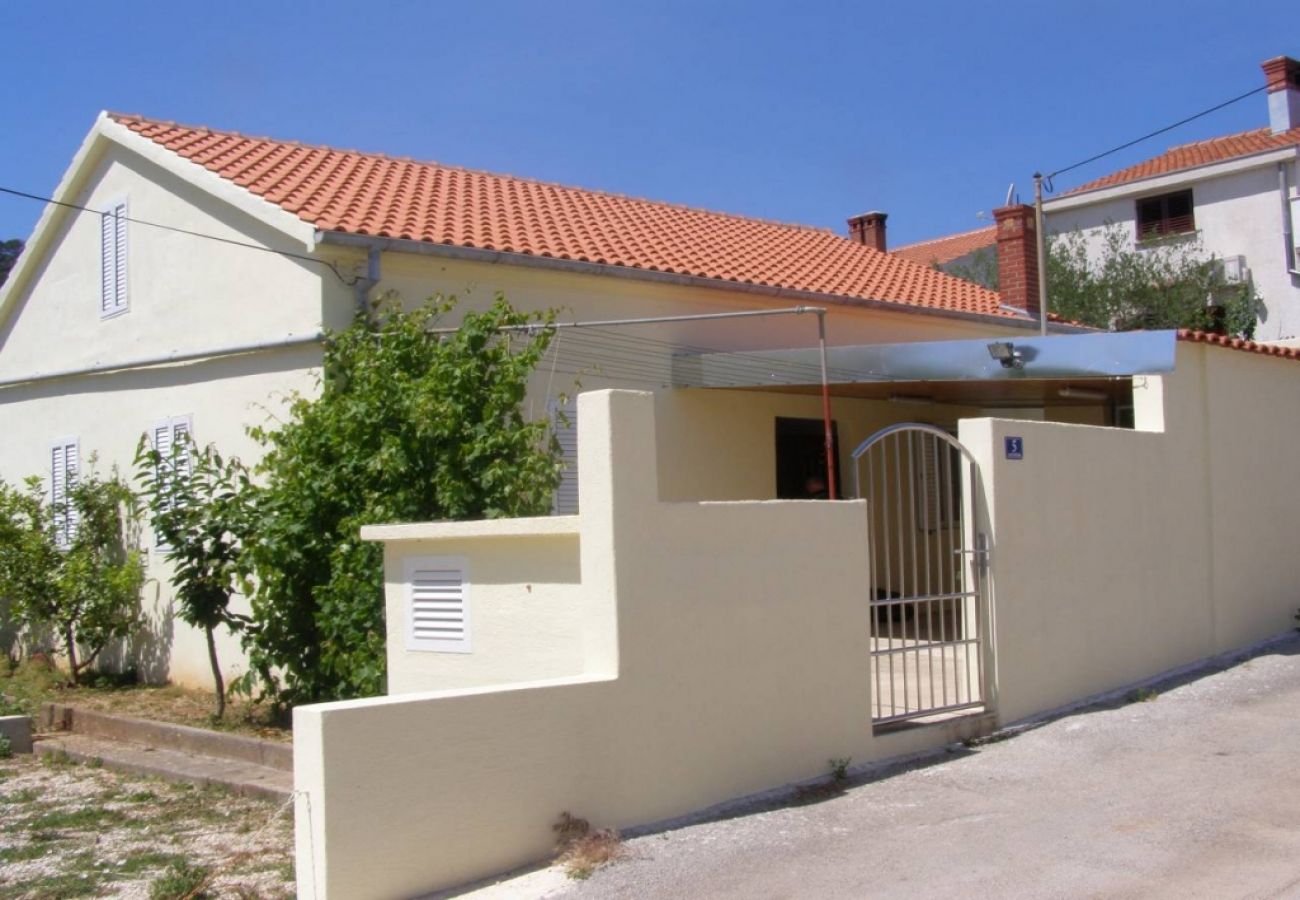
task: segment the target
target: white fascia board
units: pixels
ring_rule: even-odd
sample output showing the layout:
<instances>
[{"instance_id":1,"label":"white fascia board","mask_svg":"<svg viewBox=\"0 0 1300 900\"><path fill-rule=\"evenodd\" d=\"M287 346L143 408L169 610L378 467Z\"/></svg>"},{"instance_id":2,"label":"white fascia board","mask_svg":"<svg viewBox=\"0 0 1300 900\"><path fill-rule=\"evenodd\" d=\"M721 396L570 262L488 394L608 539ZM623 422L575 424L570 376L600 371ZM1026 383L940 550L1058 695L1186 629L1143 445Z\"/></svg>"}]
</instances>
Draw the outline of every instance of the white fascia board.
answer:
<instances>
[{"instance_id":1,"label":"white fascia board","mask_svg":"<svg viewBox=\"0 0 1300 900\"><path fill-rule=\"evenodd\" d=\"M1300 147L1286 147L1275 150L1213 164L1204 165L1077 194L1073 194L1044 201L1044 213L1050 213L1087 206L1116 199L1180 188L1190 184L1249 170L1274 163L1292 161L1300 157Z\"/></svg>"},{"instance_id":2,"label":"white fascia board","mask_svg":"<svg viewBox=\"0 0 1300 900\"><path fill-rule=\"evenodd\" d=\"M95 126L104 136L140 156L156 164L197 188L223 201L300 243L306 252L315 249L315 227L267 200L160 145L112 119L102 112Z\"/></svg>"},{"instance_id":3,"label":"white fascia board","mask_svg":"<svg viewBox=\"0 0 1300 900\"><path fill-rule=\"evenodd\" d=\"M307 252L315 251L316 233L314 226L227 180L139 135L114 120L105 112L101 112L77 151L52 195L53 200L64 203L75 203L94 164L102 155L107 142L111 141L160 166L190 184L214 196L301 243ZM9 318L13 301L43 257L56 230L55 225L74 210L54 204L46 204L24 248L4 285L0 287L0 324Z\"/></svg>"},{"instance_id":4,"label":"white fascia board","mask_svg":"<svg viewBox=\"0 0 1300 900\"><path fill-rule=\"evenodd\" d=\"M47 246L53 235L55 223L70 213L69 209L52 204L45 204L34 228L5 283L0 289L0 324L8 318L13 297L17 294L37 265L37 260L43 257ZM106 116L102 112L95 124L85 137L52 195L52 199L63 202L71 202L89 170L88 160L97 156L102 140L98 125Z\"/></svg>"}]
</instances>

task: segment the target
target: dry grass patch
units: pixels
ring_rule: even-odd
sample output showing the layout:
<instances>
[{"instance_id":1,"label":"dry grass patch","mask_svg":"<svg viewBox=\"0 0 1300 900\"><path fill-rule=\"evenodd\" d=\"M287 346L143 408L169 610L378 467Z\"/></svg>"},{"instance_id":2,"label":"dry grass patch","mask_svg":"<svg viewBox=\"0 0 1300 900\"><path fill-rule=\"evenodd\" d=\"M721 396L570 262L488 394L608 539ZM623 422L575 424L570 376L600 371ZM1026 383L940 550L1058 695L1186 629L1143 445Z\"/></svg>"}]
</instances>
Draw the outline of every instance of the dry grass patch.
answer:
<instances>
[{"instance_id":1,"label":"dry grass patch","mask_svg":"<svg viewBox=\"0 0 1300 900\"><path fill-rule=\"evenodd\" d=\"M250 703L239 698L228 698L226 714L222 720L214 721L215 695L209 692L172 685L144 685L129 677L90 673L84 676L85 683L75 687L68 686L63 676L41 660L26 661L16 667L0 656L0 709L34 716L42 703L52 702L119 715L243 734L276 741L291 742L292 732L287 719L277 720L268 706Z\"/></svg>"},{"instance_id":2,"label":"dry grass patch","mask_svg":"<svg viewBox=\"0 0 1300 900\"><path fill-rule=\"evenodd\" d=\"M625 850L619 833L613 829L592 830L587 820L575 817L564 811L553 828L557 835L557 863L562 866L569 877L583 881L599 868L615 861L624 854Z\"/></svg>"},{"instance_id":3,"label":"dry grass patch","mask_svg":"<svg viewBox=\"0 0 1300 900\"><path fill-rule=\"evenodd\" d=\"M131 898L228 897L292 898L292 815L287 805L236 796L218 788L201 788L112 772L101 768L20 757L0 773L0 900L104 896Z\"/></svg>"}]
</instances>

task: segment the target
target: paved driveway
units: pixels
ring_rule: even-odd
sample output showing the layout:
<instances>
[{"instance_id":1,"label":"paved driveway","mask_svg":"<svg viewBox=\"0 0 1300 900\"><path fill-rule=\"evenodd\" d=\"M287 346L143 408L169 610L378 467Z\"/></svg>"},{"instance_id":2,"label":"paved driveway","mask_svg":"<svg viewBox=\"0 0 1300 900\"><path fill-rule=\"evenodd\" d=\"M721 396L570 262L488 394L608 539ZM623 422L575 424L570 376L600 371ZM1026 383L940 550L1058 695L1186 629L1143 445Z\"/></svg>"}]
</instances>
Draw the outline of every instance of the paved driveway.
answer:
<instances>
[{"instance_id":1,"label":"paved driveway","mask_svg":"<svg viewBox=\"0 0 1300 900\"><path fill-rule=\"evenodd\" d=\"M747 898L1090 897L1241 898L1300 897L1300 642L1297 638L1229 668L1165 688L1151 701L1075 713L1014 737L957 753L931 764L879 781L854 785L845 794L818 803L763 811L630 840L627 859L581 882L567 882L550 869L481 892L483 896L543 896L553 898Z\"/></svg>"}]
</instances>

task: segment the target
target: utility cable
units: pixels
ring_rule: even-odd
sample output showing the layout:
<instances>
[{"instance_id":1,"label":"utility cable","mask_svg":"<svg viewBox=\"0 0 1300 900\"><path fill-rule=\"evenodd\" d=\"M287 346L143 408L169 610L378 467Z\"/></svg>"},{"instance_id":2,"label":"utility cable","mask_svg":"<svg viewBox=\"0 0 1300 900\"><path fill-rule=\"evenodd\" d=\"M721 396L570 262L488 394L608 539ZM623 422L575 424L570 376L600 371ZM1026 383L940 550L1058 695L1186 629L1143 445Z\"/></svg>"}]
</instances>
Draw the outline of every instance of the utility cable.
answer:
<instances>
[{"instance_id":1,"label":"utility cable","mask_svg":"<svg viewBox=\"0 0 1300 900\"><path fill-rule=\"evenodd\" d=\"M1263 85L1159 129L1068 166L1049 173L1046 177L1049 191L1054 189L1049 185L1052 178L1101 159L1154 137L1167 132L1217 111L1267 89L1267 85Z\"/></svg>"},{"instance_id":2,"label":"utility cable","mask_svg":"<svg viewBox=\"0 0 1300 900\"><path fill-rule=\"evenodd\" d=\"M346 286L355 286L360 280L360 276L349 280L342 275L333 262L315 257L273 248L141 219L130 216L116 216L126 221L136 224L235 246L271 253L290 258L325 266ZM101 216L113 214L80 205L10 188L0 186L1 193Z\"/></svg>"}]
</instances>

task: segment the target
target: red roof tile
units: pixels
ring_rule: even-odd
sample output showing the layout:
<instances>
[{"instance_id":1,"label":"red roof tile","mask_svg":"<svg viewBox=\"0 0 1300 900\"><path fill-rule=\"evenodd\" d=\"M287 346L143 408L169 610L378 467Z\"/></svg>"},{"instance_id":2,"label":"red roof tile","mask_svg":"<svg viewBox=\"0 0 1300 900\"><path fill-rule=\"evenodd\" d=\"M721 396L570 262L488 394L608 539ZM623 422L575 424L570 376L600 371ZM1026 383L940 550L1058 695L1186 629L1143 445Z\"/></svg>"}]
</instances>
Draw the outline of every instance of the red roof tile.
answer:
<instances>
[{"instance_id":1,"label":"red roof tile","mask_svg":"<svg viewBox=\"0 0 1300 900\"><path fill-rule=\"evenodd\" d=\"M1275 134L1267 128L1254 130L1172 147L1163 154L1067 191L1067 195L1114 186L1174 172L1293 146L1300 146L1300 127Z\"/></svg>"},{"instance_id":2,"label":"red roof tile","mask_svg":"<svg viewBox=\"0 0 1300 900\"><path fill-rule=\"evenodd\" d=\"M1178 340L1193 343L1202 343L1242 351L1295 360L1300 360L1300 348L1286 347L1199 331L1180 329L1177 334Z\"/></svg>"},{"instance_id":3,"label":"red roof tile","mask_svg":"<svg viewBox=\"0 0 1300 900\"><path fill-rule=\"evenodd\" d=\"M982 228L927 240L895 248L889 252L906 259L925 265L944 264L976 251L996 244L996 225L990 225Z\"/></svg>"},{"instance_id":4,"label":"red roof tile","mask_svg":"<svg viewBox=\"0 0 1300 900\"><path fill-rule=\"evenodd\" d=\"M894 255L883 253L823 229L785 224L439 164L255 137L113 113L110 117L136 133L275 204L322 230L581 261L920 307L1008 317L996 293Z\"/></svg>"}]
</instances>

